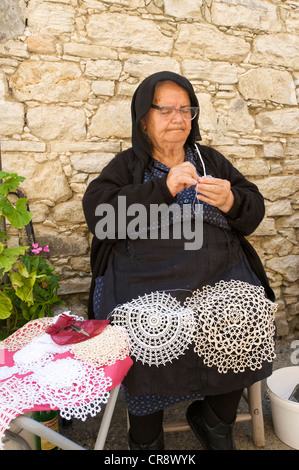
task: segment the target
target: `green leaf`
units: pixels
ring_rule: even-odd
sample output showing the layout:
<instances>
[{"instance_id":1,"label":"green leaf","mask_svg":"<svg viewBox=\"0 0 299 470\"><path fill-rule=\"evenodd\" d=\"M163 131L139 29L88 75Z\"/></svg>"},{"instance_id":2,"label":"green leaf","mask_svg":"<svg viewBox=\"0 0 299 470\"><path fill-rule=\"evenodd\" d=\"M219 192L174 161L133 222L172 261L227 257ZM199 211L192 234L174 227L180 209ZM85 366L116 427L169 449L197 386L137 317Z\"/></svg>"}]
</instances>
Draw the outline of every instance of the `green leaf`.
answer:
<instances>
[{"instance_id":1,"label":"green leaf","mask_svg":"<svg viewBox=\"0 0 299 470\"><path fill-rule=\"evenodd\" d=\"M8 200L1 202L1 210L3 215L9 220L14 210L15 210L13 204Z\"/></svg>"},{"instance_id":2,"label":"green leaf","mask_svg":"<svg viewBox=\"0 0 299 470\"><path fill-rule=\"evenodd\" d=\"M3 240L9 240L10 238L10 236L4 231L0 231L0 239Z\"/></svg>"},{"instance_id":3,"label":"green leaf","mask_svg":"<svg viewBox=\"0 0 299 470\"><path fill-rule=\"evenodd\" d=\"M46 310L47 306L45 305L43 305L39 313L38 317L41 318L45 316L46 312Z\"/></svg>"},{"instance_id":4,"label":"green leaf","mask_svg":"<svg viewBox=\"0 0 299 470\"><path fill-rule=\"evenodd\" d=\"M7 204L3 205L2 212L3 214L11 224L14 227L20 228L28 224L32 217L32 213L29 212L27 206L27 198L21 198L16 201L15 208L12 204Z\"/></svg>"},{"instance_id":5,"label":"green leaf","mask_svg":"<svg viewBox=\"0 0 299 470\"><path fill-rule=\"evenodd\" d=\"M16 173L7 173L3 171L0 171L0 179L3 180L0 185L0 193L6 196L10 192L12 192L16 190L21 182L26 178L17 175Z\"/></svg>"},{"instance_id":6,"label":"green leaf","mask_svg":"<svg viewBox=\"0 0 299 470\"><path fill-rule=\"evenodd\" d=\"M26 321L30 321L31 319L30 317L30 313L28 305L24 302L22 300L21 304L20 309L21 307L22 314Z\"/></svg>"},{"instance_id":7,"label":"green leaf","mask_svg":"<svg viewBox=\"0 0 299 470\"><path fill-rule=\"evenodd\" d=\"M10 270L15 262L16 262L19 256L24 255L25 251L30 247L28 246L9 248L4 248L3 250L3 244L1 244L0 249L0 274L2 275Z\"/></svg>"},{"instance_id":8,"label":"green leaf","mask_svg":"<svg viewBox=\"0 0 299 470\"><path fill-rule=\"evenodd\" d=\"M16 295L22 300L28 304L26 305L33 305L34 301L33 294L33 287L35 283L36 277L34 274L29 277L24 277L21 273L13 272L15 273L11 273L10 278L13 287L14 287Z\"/></svg>"},{"instance_id":9,"label":"green leaf","mask_svg":"<svg viewBox=\"0 0 299 470\"><path fill-rule=\"evenodd\" d=\"M13 307L11 300L1 291L0 292L0 319L3 320L7 318L11 315Z\"/></svg>"},{"instance_id":10,"label":"green leaf","mask_svg":"<svg viewBox=\"0 0 299 470\"><path fill-rule=\"evenodd\" d=\"M18 264L18 269L21 276L27 279L28 278L29 278L31 274L30 275L27 268L24 264L20 264L19 266Z\"/></svg>"}]
</instances>

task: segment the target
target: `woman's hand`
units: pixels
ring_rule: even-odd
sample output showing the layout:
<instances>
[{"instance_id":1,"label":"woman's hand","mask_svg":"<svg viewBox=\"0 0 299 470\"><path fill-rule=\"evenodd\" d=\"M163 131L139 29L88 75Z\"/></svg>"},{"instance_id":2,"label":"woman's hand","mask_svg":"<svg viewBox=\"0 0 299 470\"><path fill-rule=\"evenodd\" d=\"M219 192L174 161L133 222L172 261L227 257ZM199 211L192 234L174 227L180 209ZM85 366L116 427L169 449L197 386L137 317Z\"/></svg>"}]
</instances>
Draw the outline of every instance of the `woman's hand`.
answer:
<instances>
[{"instance_id":1,"label":"woman's hand","mask_svg":"<svg viewBox=\"0 0 299 470\"><path fill-rule=\"evenodd\" d=\"M234 196L231 190L231 185L229 181L222 179L210 177L200 177L196 188L197 194L198 199L218 208L223 212L226 213L232 208L234 201Z\"/></svg>"},{"instance_id":2,"label":"woman's hand","mask_svg":"<svg viewBox=\"0 0 299 470\"><path fill-rule=\"evenodd\" d=\"M192 186L198 184L199 177L193 164L189 162L184 162L180 164L172 167L169 172L166 181L169 190L173 197L175 196L184 189Z\"/></svg>"},{"instance_id":3,"label":"woman's hand","mask_svg":"<svg viewBox=\"0 0 299 470\"><path fill-rule=\"evenodd\" d=\"M196 186L197 196L198 199L218 208L225 213L229 211L233 205L234 200L234 196L231 190L231 186L228 180L210 177L199 177L193 164L189 162L184 162L171 168L168 174L166 181L169 190L173 197L177 195L181 191L194 185Z\"/></svg>"}]
</instances>

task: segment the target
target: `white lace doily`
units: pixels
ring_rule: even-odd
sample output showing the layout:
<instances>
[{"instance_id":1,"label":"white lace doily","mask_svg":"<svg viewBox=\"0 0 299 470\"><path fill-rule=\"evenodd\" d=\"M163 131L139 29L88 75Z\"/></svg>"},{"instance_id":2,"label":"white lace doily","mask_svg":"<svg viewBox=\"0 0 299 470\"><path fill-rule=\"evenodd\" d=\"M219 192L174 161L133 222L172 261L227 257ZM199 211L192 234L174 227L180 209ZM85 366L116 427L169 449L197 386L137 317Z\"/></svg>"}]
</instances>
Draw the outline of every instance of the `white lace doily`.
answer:
<instances>
[{"instance_id":1,"label":"white lace doily","mask_svg":"<svg viewBox=\"0 0 299 470\"><path fill-rule=\"evenodd\" d=\"M129 348L128 337L125 331L117 326L107 325L101 334L80 343L72 344L71 351L75 357L95 366L100 367L104 365L113 365L116 361L125 359L130 353Z\"/></svg>"},{"instance_id":2,"label":"white lace doily","mask_svg":"<svg viewBox=\"0 0 299 470\"><path fill-rule=\"evenodd\" d=\"M11 421L19 415L22 414L23 410L32 407L31 390L29 389L20 387L20 381L18 377L13 376L1 384L0 391L0 451L3 447L2 439L5 433L6 429L8 429Z\"/></svg>"},{"instance_id":3,"label":"white lace doily","mask_svg":"<svg viewBox=\"0 0 299 470\"><path fill-rule=\"evenodd\" d=\"M0 342L0 349L6 349L9 351L15 351L22 348L28 344L34 339L39 336L44 334L49 325L53 323L55 317L45 317L34 320L28 322L21 328L4 340Z\"/></svg>"},{"instance_id":4,"label":"white lace doily","mask_svg":"<svg viewBox=\"0 0 299 470\"><path fill-rule=\"evenodd\" d=\"M127 331L129 338L130 353L137 360L145 364L158 366L170 362L185 352L191 341L195 325L194 318L192 310L181 305L174 297L164 292L154 292L117 307L112 311L112 323L123 328Z\"/></svg>"},{"instance_id":5,"label":"white lace doily","mask_svg":"<svg viewBox=\"0 0 299 470\"><path fill-rule=\"evenodd\" d=\"M101 410L100 403L107 403L110 394L107 390L112 384L111 378L105 376L104 370L76 360L72 358L63 358L45 365L36 370L33 374L24 378L24 383L28 386L32 387L32 391L36 389L36 393L33 399L36 404L50 403L50 407L59 408L61 416L67 419L74 417L79 418L84 422L89 414L94 415Z\"/></svg>"},{"instance_id":6,"label":"white lace doily","mask_svg":"<svg viewBox=\"0 0 299 470\"><path fill-rule=\"evenodd\" d=\"M101 405L107 403L110 394L108 390L112 384L111 378L105 376L104 370L95 368L88 364L80 363L72 358L67 358L46 364L36 368L34 373L20 377L12 376L2 383L0 387L0 448L2 448L2 439L6 431L9 427L11 421L26 410L31 409L38 405L49 405L50 409L59 409L61 416L67 419L74 417L85 421L88 415L94 416L101 411Z\"/></svg>"},{"instance_id":7,"label":"white lace doily","mask_svg":"<svg viewBox=\"0 0 299 470\"><path fill-rule=\"evenodd\" d=\"M25 374L34 371L36 367L40 368L40 366L45 364L51 362L56 354L61 354L68 351L71 347L71 345L62 346L58 345L54 342L49 334L46 333L40 336L39 336L33 340L21 349L16 352L13 357L14 358L15 366L18 370L18 374Z\"/></svg>"},{"instance_id":8,"label":"white lace doily","mask_svg":"<svg viewBox=\"0 0 299 470\"><path fill-rule=\"evenodd\" d=\"M245 282L232 280L228 282L221 281L213 287L207 285L200 291L196 291L185 303L189 308L193 309L196 320L196 326L194 338L195 352L202 357L205 364L209 366L216 366L220 374L232 369L235 373L242 372L248 367L252 370L260 369L264 361L272 362L275 357L275 347L274 338L275 328L274 317L278 306L266 298L263 287L253 286Z\"/></svg>"}]
</instances>

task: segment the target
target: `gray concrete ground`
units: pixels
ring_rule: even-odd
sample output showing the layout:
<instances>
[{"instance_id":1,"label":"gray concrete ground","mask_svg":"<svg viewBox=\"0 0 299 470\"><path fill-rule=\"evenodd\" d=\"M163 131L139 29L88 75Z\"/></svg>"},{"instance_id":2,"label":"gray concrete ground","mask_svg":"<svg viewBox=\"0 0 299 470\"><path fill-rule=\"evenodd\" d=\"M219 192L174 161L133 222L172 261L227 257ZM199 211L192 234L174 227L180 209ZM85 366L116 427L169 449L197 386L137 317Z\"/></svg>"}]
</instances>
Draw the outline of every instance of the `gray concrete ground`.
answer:
<instances>
[{"instance_id":1,"label":"gray concrete ground","mask_svg":"<svg viewBox=\"0 0 299 470\"><path fill-rule=\"evenodd\" d=\"M250 422L240 422L235 424L235 439L237 450L294 450L280 440L275 434L273 428L270 402L266 388L266 381L262 382L262 395L265 430L265 446L260 448L257 447L252 443ZM121 450L128 450L127 442L126 405L121 392L120 394L115 409L104 450L110 451ZM102 417L102 411L97 417L89 418L84 422L74 419L69 427L65 428L60 425L60 432L87 449L93 449ZM199 442L191 430L182 432L174 432L165 434L165 450L175 450L179 451L190 450L198 450L202 449ZM279 340L276 346L276 357L274 361L274 370L284 367L292 366L291 357L292 351L290 342ZM185 412L188 405L186 402L172 407L165 411L165 419L171 422L184 419ZM240 405L240 411L246 412L247 408L245 401L242 399Z\"/></svg>"}]
</instances>

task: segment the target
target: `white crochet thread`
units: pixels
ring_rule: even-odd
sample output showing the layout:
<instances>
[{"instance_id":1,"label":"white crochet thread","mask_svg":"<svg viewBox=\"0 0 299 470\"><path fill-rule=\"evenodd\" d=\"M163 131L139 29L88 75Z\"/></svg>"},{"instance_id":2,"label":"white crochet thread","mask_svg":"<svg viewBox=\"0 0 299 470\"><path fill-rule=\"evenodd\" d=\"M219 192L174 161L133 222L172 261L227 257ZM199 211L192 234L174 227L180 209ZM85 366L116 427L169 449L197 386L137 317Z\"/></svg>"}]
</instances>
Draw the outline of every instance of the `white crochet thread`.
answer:
<instances>
[{"instance_id":1,"label":"white crochet thread","mask_svg":"<svg viewBox=\"0 0 299 470\"><path fill-rule=\"evenodd\" d=\"M244 372L247 367L253 370L260 369L264 361L272 362L275 357L274 347L275 349L274 336L275 330L274 317L278 306L266 298L262 287L253 286L245 282L233 280L229 282L221 281L213 287L207 286L193 293L192 297L186 299L185 305L193 309L196 320L196 326L194 338L195 347L194 351L203 357L203 361L208 367L216 366L220 373L226 373L230 370L236 373Z\"/></svg>"},{"instance_id":2,"label":"white crochet thread","mask_svg":"<svg viewBox=\"0 0 299 470\"><path fill-rule=\"evenodd\" d=\"M112 311L113 324L124 328L127 332L129 337L130 353L137 360L145 364L158 366L170 362L174 359L183 354L188 347L190 343L193 333L195 327L193 313L191 309L184 307L172 296L163 292L154 292L117 307Z\"/></svg>"},{"instance_id":3,"label":"white crochet thread","mask_svg":"<svg viewBox=\"0 0 299 470\"><path fill-rule=\"evenodd\" d=\"M100 367L104 365L113 365L116 361L125 359L130 354L129 350L128 337L125 331L117 326L107 325L100 335L97 335L83 342L74 344L72 345L71 350L75 357L95 366Z\"/></svg>"}]
</instances>

